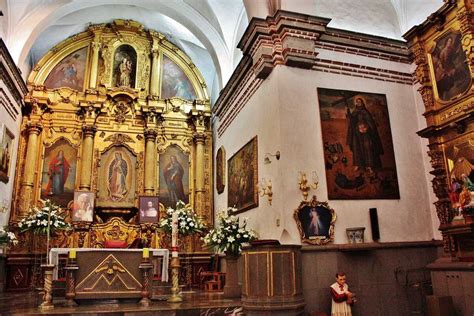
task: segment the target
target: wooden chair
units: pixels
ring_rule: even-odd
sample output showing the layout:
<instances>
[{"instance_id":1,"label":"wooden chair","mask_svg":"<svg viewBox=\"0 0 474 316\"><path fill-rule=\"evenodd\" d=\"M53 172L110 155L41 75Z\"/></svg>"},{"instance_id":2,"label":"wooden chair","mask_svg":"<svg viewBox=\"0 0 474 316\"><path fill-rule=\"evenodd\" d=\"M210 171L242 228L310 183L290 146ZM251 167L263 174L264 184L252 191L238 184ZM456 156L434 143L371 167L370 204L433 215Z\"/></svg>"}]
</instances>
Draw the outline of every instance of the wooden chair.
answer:
<instances>
[{"instance_id":1,"label":"wooden chair","mask_svg":"<svg viewBox=\"0 0 474 316\"><path fill-rule=\"evenodd\" d=\"M216 254L212 259L211 266L211 271L201 271L199 274L199 282L200 288L206 291L222 291L225 283L225 273L217 271L219 270L220 257Z\"/></svg>"}]
</instances>

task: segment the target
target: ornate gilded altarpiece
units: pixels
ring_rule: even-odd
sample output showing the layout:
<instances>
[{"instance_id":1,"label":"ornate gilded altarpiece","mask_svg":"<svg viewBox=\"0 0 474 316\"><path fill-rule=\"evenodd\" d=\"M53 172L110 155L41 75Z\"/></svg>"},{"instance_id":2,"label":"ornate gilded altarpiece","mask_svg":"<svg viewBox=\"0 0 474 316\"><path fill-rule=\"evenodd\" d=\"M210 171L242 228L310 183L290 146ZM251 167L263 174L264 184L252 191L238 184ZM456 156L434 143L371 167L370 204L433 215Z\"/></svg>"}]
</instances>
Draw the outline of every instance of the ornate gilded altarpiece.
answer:
<instances>
[{"instance_id":1,"label":"ornate gilded altarpiece","mask_svg":"<svg viewBox=\"0 0 474 316\"><path fill-rule=\"evenodd\" d=\"M187 201L205 221L213 225L212 170L212 134L210 124L210 103L204 79L191 60L162 34L146 29L139 23L127 20L116 20L109 24L91 25L86 31L71 37L51 49L35 66L28 78L29 93L24 99L30 111L23 117L14 192L14 202L10 222L13 226L26 215L32 206L42 204L45 198L51 198L66 207L72 207L72 192L76 190L96 193L94 221L90 223L73 223L73 230L54 239L53 247L101 247L102 243L99 239L106 233L104 229L115 231L117 236L139 236L151 247L167 247L170 238L156 231L157 223L138 223L139 196L156 196L167 187L159 173L165 167L161 157L171 148L188 159L184 165L187 176L181 178ZM31 236L21 235L22 240L12 253L30 253L38 250L32 248ZM198 238L185 240L183 251L201 251L201 244ZM160 211L165 212L162 204Z\"/></svg>"},{"instance_id":2,"label":"ornate gilded altarpiece","mask_svg":"<svg viewBox=\"0 0 474 316\"><path fill-rule=\"evenodd\" d=\"M464 212L461 216L455 190L458 184L470 188L470 197L474 195L472 187L469 183L474 181L474 126L473 122L474 102L474 88L472 83L474 75L474 21L473 4L471 0L449 0L436 12L429 16L425 22L413 28L404 35L409 43L416 65L415 76L425 107L426 128L418 132L419 135L429 140L429 154L433 170L429 172L434 176L432 183L437 199L435 203L437 215L440 221L440 229L443 235L445 251L458 261L474 261L474 224L470 215Z\"/></svg>"}]
</instances>

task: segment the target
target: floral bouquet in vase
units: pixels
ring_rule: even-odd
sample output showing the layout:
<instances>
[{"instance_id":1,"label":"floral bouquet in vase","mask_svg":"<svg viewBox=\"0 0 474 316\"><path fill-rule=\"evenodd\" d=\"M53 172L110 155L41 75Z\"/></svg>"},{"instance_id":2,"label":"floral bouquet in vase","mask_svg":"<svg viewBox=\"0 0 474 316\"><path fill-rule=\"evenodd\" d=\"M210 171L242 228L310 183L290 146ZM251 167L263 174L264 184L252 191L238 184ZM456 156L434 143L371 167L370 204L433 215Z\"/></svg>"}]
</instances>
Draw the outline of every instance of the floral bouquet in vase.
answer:
<instances>
[{"instance_id":1,"label":"floral bouquet in vase","mask_svg":"<svg viewBox=\"0 0 474 316\"><path fill-rule=\"evenodd\" d=\"M0 246L4 246L15 245L18 243L18 240L15 234L14 233L9 231L7 227L0 227Z\"/></svg>"},{"instance_id":2,"label":"floral bouquet in vase","mask_svg":"<svg viewBox=\"0 0 474 316\"><path fill-rule=\"evenodd\" d=\"M48 233L52 233L59 230L66 230L70 228L70 224L64 221L64 213L60 207L54 204L50 200L46 200L43 207L39 208L34 206L30 211L27 217L23 218L18 224L19 228L21 232L31 231L35 234L42 234L47 235Z\"/></svg>"},{"instance_id":3,"label":"floral bouquet in vase","mask_svg":"<svg viewBox=\"0 0 474 316\"><path fill-rule=\"evenodd\" d=\"M167 209L166 214L167 216L161 220L159 224L160 228L167 232L171 234L172 230L172 217L173 213L177 213L178 223L178 233L182 236L186 236L197 233L202 233L206 227L202 221L198 217L192 208L185 206L184 202L180 201L176 205L176 209L170 208Z\"/></svg>"},{"instance_id":4,"label":"floral bouquet in vase","mask_svg":"<svg viewBox=\"0 0 474 316\"><path fill-rule=\"evenodd\" d=\"M242 249L242 245L257 239L257 233L254 231L246 228L247 223L245 218L241 226L239 217L231 214L237 210L230 207L228 210L219 212L217 216L217 227L209 231L207 235L203 238L204 244L208 247L213 249L216 251L220 251L230 255L236 256L239 255Z\"/></svg>"}]
</instances>

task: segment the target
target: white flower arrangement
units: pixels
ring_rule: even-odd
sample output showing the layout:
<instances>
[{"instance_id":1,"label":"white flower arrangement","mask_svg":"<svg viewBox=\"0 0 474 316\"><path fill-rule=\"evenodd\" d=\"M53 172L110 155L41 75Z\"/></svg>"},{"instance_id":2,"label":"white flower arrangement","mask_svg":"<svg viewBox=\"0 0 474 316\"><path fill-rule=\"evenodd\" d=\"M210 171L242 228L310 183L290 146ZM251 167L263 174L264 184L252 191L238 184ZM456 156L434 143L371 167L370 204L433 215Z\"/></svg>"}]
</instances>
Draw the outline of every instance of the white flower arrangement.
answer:
<instances>
[{"instance_id":1,"label":"white flower arrangement","mask_svg":"<svg viewBox=\"0 0 474 316\"><path fill-rule=\"evenodd\" d=\"M231 214L237 210L233 208L228 208L227 211L222 211L217 214L217 222L218 226L215 228L210 230L207 235L203 237L204 244L208 247L212 248L216 251L220 251L232 255L239 255L242 249L242 244L251 242L259 237L255 231L246 229L247 219L244 218L242 227L240 224L239 217Z\"/></svg>"},{"instance_id":2,"label":"white flower arrangement","mask_svg":"<svg viewBox=\"0 0 474 316\"><path fill-rule=\"evenodd\" d=\"M66 230L70 228L70 224L64 221L64 213L59 206L56 205L49 200L46 200L44 205L42 208L34 207L31 209L27 217L23 218L18 224L19 228L21 232L32 231L36 234L47 234L48 228L51 233L58 230ZM50 225L48 226L48 216Z\"/></svg>"},{"instance_id":3,"label":"white flower arrangement","mask_svg":"<svg viewBox=\"0 0 474 316\"><path fill-rule=\"evenodd\" d=\"M7 227L0 227L0 245L11 245L9 244L16 245L18 242L18 240L15 234L14 233L9 231Z\"/></svg>"},{"instance_id":4,"label":"white flower arrangement","mask_svg":"<svg viewBox=\"0 0 474 316\"><path fill-rule=\"evenodd\" d=\"M167 217L163 218L160 222L159 226L165 231L171 233L172 229L172 217L173 213L177 212L178 216L178 232L180 236L185 236L196 233L202 233L205 228L205 226L202 222L197 216L195 212L190 208L185 206L185 204L180 200L176 205L176 210L172 208L168 208L166 212Z\"/></svg>"}]
</instances>

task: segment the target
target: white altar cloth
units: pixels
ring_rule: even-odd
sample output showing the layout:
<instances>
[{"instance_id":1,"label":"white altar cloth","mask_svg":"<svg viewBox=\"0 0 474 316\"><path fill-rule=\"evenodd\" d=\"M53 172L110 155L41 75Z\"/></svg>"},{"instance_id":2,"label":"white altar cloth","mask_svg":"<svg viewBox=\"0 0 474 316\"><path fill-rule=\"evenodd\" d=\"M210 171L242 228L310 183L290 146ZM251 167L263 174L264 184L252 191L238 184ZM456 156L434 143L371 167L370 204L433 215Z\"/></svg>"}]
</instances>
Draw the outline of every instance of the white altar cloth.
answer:
<instances>
[{"instance_id":1,"label":"white altar cloth","mask_svg":"<svg viewBox=\"0 0 474 316\"><path fill-rule=\"evenodd\" d=\"M68 254L70 249L74 249L78 252L93 251L104 252L111 251L132 252L143 251L140 249L131 249L109 248L50 248L49 259L50 264L54 264L53 276L53 280L58 280L58 272L59 254ZM168 271L169 253L169 249L158 249L150 248L149 251L153 257L162 257L162 264L161 281L168 282Z\"/></svg>"}]
</instances>

